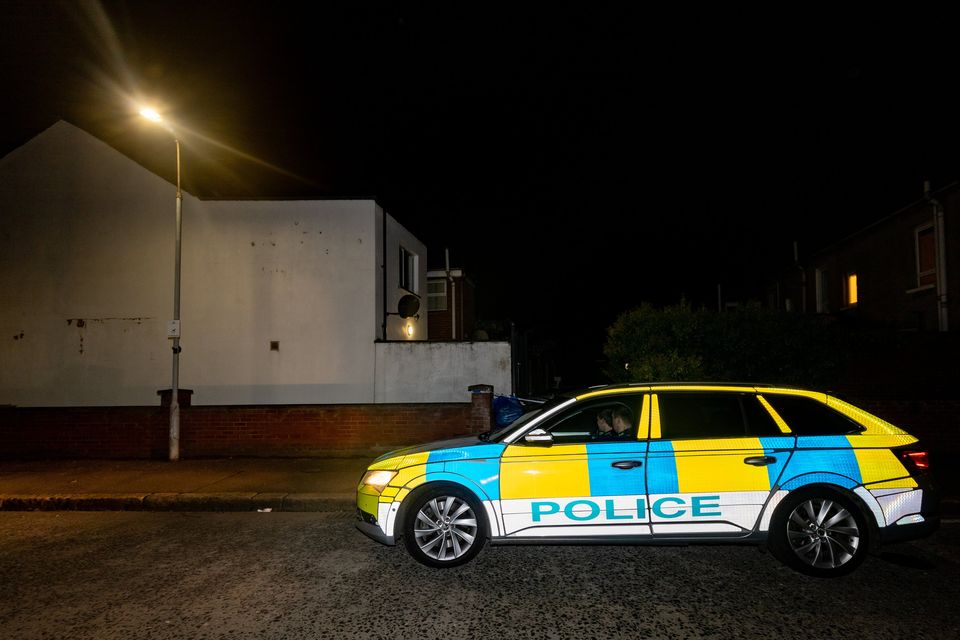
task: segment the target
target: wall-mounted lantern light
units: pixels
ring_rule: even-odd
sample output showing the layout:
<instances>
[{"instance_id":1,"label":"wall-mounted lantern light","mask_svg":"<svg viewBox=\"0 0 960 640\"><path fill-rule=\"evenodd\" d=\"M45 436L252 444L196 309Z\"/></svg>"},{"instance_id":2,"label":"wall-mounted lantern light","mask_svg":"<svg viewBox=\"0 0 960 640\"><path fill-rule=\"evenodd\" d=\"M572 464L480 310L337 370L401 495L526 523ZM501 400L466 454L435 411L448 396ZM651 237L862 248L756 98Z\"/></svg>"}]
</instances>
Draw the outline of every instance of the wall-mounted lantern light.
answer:
<instances>
[{"instance_id":1,"label":"wall-mounted lantern light","mask_svg":"<svg viewBox=\"0 0 960 640\"><path fill-rule=\"evenodd\" d=\"M419 319L418 310L419 312L420 302L418 297L411 294L402 296L398 303L398 312L386 312L384 316L397 315L404 319L413 318ZM408 322L402 329L408 338L413 338L414 330L412 323Z\"/></svg>"}]
</instances>

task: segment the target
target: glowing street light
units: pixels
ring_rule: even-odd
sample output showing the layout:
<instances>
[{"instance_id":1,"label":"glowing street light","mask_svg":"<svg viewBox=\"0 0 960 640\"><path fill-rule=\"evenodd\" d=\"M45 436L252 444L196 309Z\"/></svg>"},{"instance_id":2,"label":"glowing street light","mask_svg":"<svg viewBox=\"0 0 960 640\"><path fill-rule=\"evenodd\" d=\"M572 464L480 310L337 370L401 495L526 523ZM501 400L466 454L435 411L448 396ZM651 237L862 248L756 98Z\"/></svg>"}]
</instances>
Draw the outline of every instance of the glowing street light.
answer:
<instances>
[{"instance_id":1,"label":"glowing street light","mask_svg":"<svg viewBox=\"0 0 960 640\"><path fill-rule=\"evenodd\" d=\"M176 150L177 183L176 196L176 230L175 253L174 316L167 336L173 339L172 390L169 423L169 461L175 461L179 460L179 443L180 435L178 390L180 342L180 296L181 262L182 207L180 141L174 133L174 139ZM173 130L157 111L147 106L139 110L141 116L150 121L159 124L173 134Z\"/></svg>"},{"instance_id":2,"label":"glowing street light","mask_svg":"<svg viewBox=\"0 0 960 640\"><path fill-rule=\"evenodd\" d=\"M161 115L154 109L147 107L145 107L139 110L140 115L149 120L156 123L162 123L163 119Z\"/></svg>"}]
</instances>

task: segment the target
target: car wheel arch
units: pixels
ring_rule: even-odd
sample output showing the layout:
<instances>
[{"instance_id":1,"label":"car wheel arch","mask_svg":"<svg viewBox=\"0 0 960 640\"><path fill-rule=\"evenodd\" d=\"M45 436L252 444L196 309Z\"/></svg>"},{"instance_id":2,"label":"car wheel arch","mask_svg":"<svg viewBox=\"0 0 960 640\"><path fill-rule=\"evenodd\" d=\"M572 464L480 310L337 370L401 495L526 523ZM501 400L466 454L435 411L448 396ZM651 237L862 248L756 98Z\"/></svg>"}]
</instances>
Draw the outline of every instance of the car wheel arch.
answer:
<instances>
[{"instance_id":1,"label":"car wheel arch","mask_svg":"<svg viewBox=\"0 0 960 640\"><path fill-rule=\"evenodd\" d=\"M879 545L879 527L874 514L861 496L854 490L841 485L827 482L813 482L799 487L790 491L788 495L775 506L771 519L776 519L784 510L788 508L791 501L786 498L800 499L807 495L813 496L831 492L838 493L855 506L867 525L867 543L871 552L876 551Z\"/></svg>"},{"instance_id":2,"label":"car wheel arch","mask_svg":"<svg viewBox=\"0 0 960 640\"><path fill-rule=\"evenodd\" d=\"M437 488L446 487L469 492L476 501L482 505L490 499L482 492L478 495L477 490L465 483L447 478L443 478L423 483L412 489L401 502L394 521L394 529L396 538L401 540L406 522L406 518L409 517L410 507L416 503L416 498L423 493ZM488 538L493 535L492 530L495 524L491 522L486 510L482 509L482 515L486 522L486 533Z\"/></svg>"},{"instance_id":3,"label":"car wheel arch","mask_svg":"<svg viewBox=\"0 0 960 640\"><path fill-rule=\"evenodd\" d=\"M835 488L854 501L866 518L871 530L872 538L877 539L877 534L880 528L886 525L883 513L873 497L864 490L863 486L859 481L842 474L831 472L811 472L794 476L788 480L780 483L776 490L788 490L788 496L798 491L804 491L811 487L824 487ZM774 510L772 517L782 501L781 499ZM873 504L868 504L867 500L873 500Z\"/></svg>"},{"instance_id":4,"label":"car wheel arch","mask_svg":"<svg viewBox=\"0 0 960 640\"><path fill-rule=\"evenodd\" d=\"M786 480L782 478L778 484L778 488L792 492L804 489L809 486L836 486L851 491L860 484L859 481L842 474L830 471L815 471L795 475Z\"/></svg>"}]
</instances>

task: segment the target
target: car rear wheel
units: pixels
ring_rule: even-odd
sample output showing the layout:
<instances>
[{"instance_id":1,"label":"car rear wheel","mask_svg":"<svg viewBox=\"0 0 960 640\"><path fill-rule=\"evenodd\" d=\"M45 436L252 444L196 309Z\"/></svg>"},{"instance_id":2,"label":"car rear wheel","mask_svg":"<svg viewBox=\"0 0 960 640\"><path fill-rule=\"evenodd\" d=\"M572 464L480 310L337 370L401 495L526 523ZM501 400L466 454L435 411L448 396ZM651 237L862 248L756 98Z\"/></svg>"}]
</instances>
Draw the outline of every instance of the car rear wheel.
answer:
<instances>
[{"instance_id":1,"label":"car rear wheel","mask_svg":"<svg viewBox=\"0 0 960 640\"><path fill-rule=\"evenodd\" d=\"M467 491L454 486L438 486L413 495L407 499L412 501L404 521L403 533L405 545L411 555L420 562L430 567L452 567L468 562L480 551L487 537L486 520L481 504Z\"/></svg>"},{"instance_id":2,"label":"car rear wheel","mask_svg":"<svg viewBox=\"0 0 960 640\"><path fill-rule=\"evenodd\" d=\"M839 491L826 487L797 492L787 497L781 504L771 522L769 545L772 552L782 561L799 572L819 577L835 577L849 573L861 563L867 554L869 530L866 519L855 503Z\"/></svg>"}]
</instances>

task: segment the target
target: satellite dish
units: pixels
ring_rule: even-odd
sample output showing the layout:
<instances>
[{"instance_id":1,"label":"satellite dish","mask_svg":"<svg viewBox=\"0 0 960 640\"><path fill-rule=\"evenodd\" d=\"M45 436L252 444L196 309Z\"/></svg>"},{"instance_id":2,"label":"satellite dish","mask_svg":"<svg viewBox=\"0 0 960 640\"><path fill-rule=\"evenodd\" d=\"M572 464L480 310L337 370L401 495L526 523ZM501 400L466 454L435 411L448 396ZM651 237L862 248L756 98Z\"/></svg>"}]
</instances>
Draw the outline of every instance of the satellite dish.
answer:
<instances>
[{"instance_id":1,"label":"satellite dish","mask_svg":"<svg viewBox=\"0 0 960 640\"><path fill-rule=\"evenodd\" d=\"M417 315L420 307L420 301L418 297L411 294L406 294L398 301L398 313L396 314L404 318L409 318Z\"/></svg>"}]
</instances>

